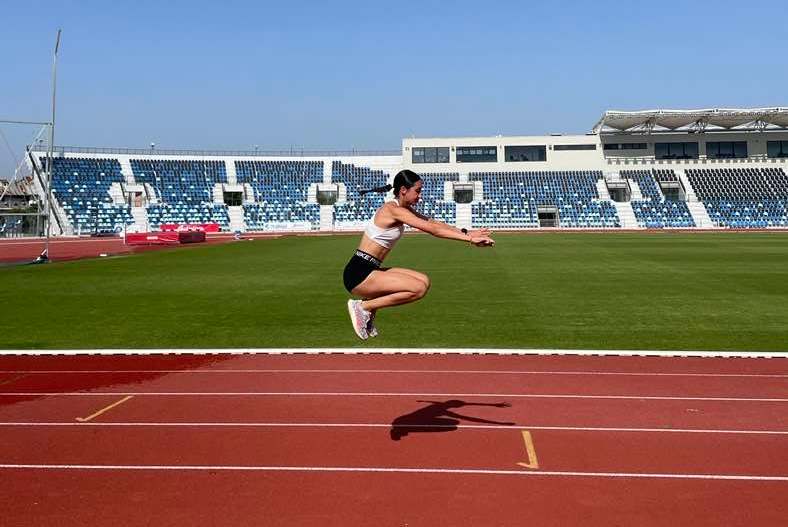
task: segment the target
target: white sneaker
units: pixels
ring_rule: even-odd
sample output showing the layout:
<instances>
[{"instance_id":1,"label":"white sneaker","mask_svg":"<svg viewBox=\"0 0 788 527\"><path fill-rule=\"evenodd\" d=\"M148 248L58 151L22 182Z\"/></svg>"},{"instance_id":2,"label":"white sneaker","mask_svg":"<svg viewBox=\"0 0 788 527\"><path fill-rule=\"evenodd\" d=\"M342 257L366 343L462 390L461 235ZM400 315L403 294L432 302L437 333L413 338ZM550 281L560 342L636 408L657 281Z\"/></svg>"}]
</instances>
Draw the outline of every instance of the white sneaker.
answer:
<instances>
[{"instance_id":1,"label":"white sneaker","mask_svg":"<svg viewBox=\"0 0 788 527\"><path fill-rule=\"evenodd\" d=\"M369 337L374 337L378 336L378 331L374 324L374 321L376 314L375 312L370 312L370 317L366 327L367 331Z\"/></svg>"},{"instance_id":2,"label":"white sneaker","mask_svg":"<svg viewBox=\"0 0 788 527\"><path fill-rule=\"evenodd\" d=\"M361 300L355 300L349 299L347 305L352 325L355 332L360 339L365 340L369 337L367 330L367 326L369 322L370 313L361 307Z\"/></svg>"}]
</instances>

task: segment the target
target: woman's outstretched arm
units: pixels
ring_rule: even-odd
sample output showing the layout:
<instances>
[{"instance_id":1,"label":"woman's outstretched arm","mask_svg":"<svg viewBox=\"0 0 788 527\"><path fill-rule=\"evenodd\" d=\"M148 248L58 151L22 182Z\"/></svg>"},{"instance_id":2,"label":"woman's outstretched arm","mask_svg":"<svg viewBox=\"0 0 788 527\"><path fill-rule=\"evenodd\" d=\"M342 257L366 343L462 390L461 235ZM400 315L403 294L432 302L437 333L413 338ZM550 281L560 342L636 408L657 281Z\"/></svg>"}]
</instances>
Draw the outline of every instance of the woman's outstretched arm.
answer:
<instances>
[{"instance_id":1,"label":"woman's outstretched arm","mask_svg":"<svg viewBox=\"0 0 788 527\"><path fill-rule=\"evenodd\" d=\"M433 221L418 216L412 211L406 207L397 207L392 210L393 217L398 221L439 238L450 239L468 242L474 245L482 247L487 246L492 246L496 243L487 235L471 232L467 234L461 232L460 230L441 222Z\"/></svg>"}]
</instances>

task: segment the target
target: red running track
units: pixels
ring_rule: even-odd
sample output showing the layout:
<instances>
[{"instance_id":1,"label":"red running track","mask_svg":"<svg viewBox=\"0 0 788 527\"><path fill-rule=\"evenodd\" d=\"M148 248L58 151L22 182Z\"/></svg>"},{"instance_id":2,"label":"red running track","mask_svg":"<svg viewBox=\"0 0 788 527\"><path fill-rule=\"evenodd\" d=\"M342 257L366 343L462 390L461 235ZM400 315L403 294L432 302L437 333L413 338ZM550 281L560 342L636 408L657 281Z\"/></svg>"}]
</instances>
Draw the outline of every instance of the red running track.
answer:
<instances>
[{"instance_id":1,"label":"red running track","mask_svg":"<svg viewBox=\"0 0 788 527\"><path fill-rule=\"evenodd\" d=\"M3 525L525 525L784 525L788 510L788 362L783 359L664 359L647 357L335 355L151 356L0 357L0 470ZM463 401L439 406L422 401ZM455 427L446 412L460 413ZM408 432L394 441L391 431Z\"/></svg>"},{"instance_id":2,"label":"red running track","mask_svg":"<svg viewBox=\"0 0 788 527\"><path fill-rule=\"evenodd\" d=\"M162 250L187 249L191 247L198 247L203 244L165 245L140 245L134 246L126 245L124 239L116 237L100 238L83 237L57 238L52 237L49 243L49 257L51 261L60 261L99 257L103 254L107 256L118 256L153 250ZM0 263L18 263L31 262L40 255L46 246L45 238L9 238L0 240ZM227 233L207 234L206 243L223 243L234 241L233 235ZM244 236L244 240L278 237L282 235L276 234L250 234Z\"/></svg>"}]
</instances>

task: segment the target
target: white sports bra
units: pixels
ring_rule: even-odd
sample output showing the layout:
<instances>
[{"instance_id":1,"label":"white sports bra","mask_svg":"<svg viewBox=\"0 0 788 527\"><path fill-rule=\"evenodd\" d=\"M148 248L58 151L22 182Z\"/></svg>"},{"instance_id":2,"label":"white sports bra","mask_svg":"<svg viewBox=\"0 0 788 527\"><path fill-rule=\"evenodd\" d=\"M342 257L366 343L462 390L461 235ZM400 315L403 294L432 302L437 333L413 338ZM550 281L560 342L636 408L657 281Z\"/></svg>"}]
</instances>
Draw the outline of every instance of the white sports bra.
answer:
<instances>
[{"instance_id":1,"label":"white sports bra","mask_svg":"<svg viewBox=\"0 0 788 527\"><path fill-rule=\"evenodd\" d=\"M374 224L374 216L372 217L364 232L370 239L379 245L389 250L401 237L404 231L404 224L386 229L381 228Z\"/></svg>"}]
</instances>

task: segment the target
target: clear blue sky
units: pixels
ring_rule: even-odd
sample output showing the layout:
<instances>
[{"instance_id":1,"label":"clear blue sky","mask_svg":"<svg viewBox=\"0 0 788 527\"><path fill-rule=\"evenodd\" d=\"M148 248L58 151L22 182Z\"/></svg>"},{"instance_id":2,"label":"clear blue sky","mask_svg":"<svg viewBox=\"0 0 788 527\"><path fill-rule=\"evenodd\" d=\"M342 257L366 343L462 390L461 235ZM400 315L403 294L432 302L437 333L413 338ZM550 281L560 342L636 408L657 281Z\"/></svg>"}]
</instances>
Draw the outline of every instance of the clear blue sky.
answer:
<instances>
[{"instance_id":1,"label":"clear blue sky","mask_svg":"<svg viewBox=\"0 0 788 527\"><path fill-rule=\"evenodd\" d=\"M63 28L58 75L57 145L145 147L152 141L162 148L245 149L275 147L398 149L403 136L586 133L605 109L788 106L788 69L786 65L788 1L584 1L522 2L368 1L264 2L226 1L108 2L102 1L4 2L0 11L0 118L48 120L51 54L57 28ZM31 133L2 128L17 149ZM0 178L10 165L7 149L0 143Z\"/></svg>"}]
</instances>

